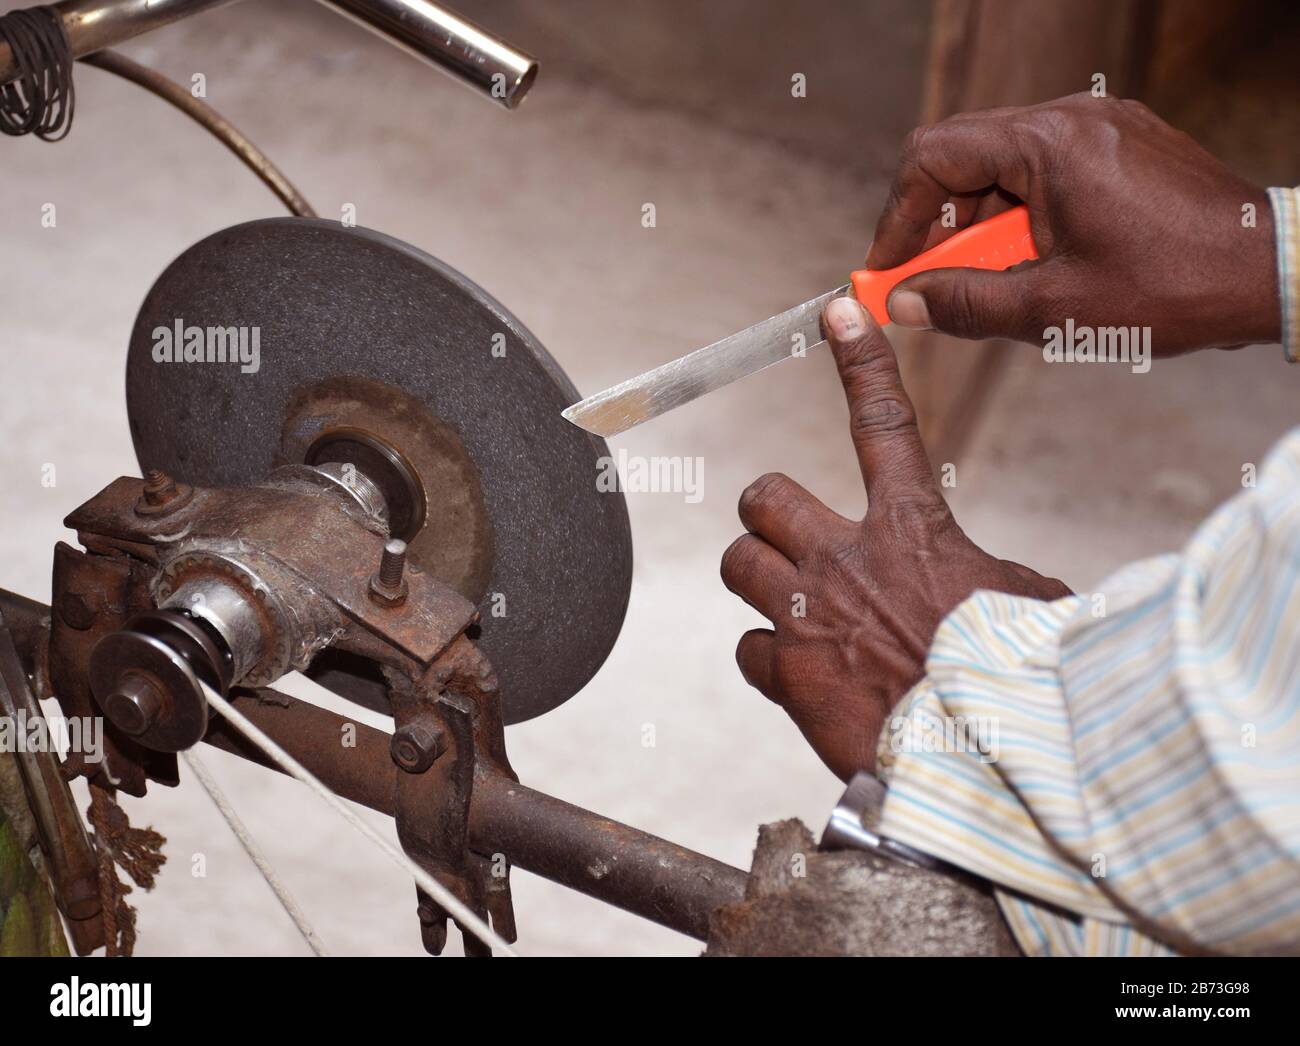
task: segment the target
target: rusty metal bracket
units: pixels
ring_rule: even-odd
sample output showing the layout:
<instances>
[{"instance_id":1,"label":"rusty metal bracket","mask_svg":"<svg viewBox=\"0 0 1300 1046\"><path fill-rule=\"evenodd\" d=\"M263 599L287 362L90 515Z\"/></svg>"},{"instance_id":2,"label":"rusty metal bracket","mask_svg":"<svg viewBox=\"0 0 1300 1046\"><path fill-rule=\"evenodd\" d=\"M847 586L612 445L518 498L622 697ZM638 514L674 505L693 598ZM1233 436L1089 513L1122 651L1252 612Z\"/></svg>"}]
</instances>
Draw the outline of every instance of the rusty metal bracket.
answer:
<instances>
[{"instance_id":1,"label":"rusty metal bracket","mask_svg":"<svg viewBox=\"0 0 1300 1046\"><path fill-rule=\"evenodd\" d=\"M421 664L429 664L474 618L474 606L424 572L410 570L410 596L399 608L378 607L368 598L370 575L381 557L386 536L365 527L340 499L277 485L234 488L197 488L188 503L166 517L140 517L134 510L144 491L144 481L122 476L64 519L88 548L115 549L160 563L189 549L224 549L225 542L236 542L245 553L259 552L277 561L304 590L325 599L355 625L358 645L368 637L380 637L383 645ZM367 645L364 652L371 657L375 648Z\"/></svg>"},{"instance_id":2,"label":"rusty metal bracket","mask_svg":"<svg viewBox=\"0 0 1300 1046\"><path fill-rule=\"evenodd\" d=\"M45 674L52 694L56 694L65 715L76 717L101 715L91 693L89 664L91 653L100 640L121 627L135 613L149 608L148 565L121 552L87 553L60 542L54 548L53 577L54 604L51 615ZM80 753L71 753L65 769L66 776L82 776L134 796L144 796L148 779L170 786L179 781L175 755L147 750L105 721L105 756L99 764L87 764Z\"/></svg>"},{"instance_id":3,"label":"rusty metal bracket","mask_svg":"<svg viewBox=\"0 0 1300 1046\"><path fill-rule=\"evenodd\" d=\"M17 745L17 762L45 860L53 896L65 920L74 949L82 956L105 943L96 856L68 786L57 754L49 743L34 751ZM42 729L47 742L51 734L33 694L17 649L0 610L0 715L9 719L14 729L32 737L33 727Z\"/></svg>"},{"instance_id":4,"label":"rusty metal bracket","mask_svg":"<svg viewBox=\"0 0 1300 1046\"><path fill-rule=\"evenodd\" d=\"M406 852L454 892L459 899L486 920L510 943L517 938L509 881L509 865L503 854L486 857L472 853L469 840L470 809L480 761L491 766L495 772L514 776L506 760L497 681L487 661L468 639L461 637L425 672L411 679L389 671L389 692L396 725L390 749L395 763L403 772L397 775L395 817L399 839ZM446 911L417 889L418 910L425 947L431 954L440 954L446 943ZM466 956L490 957L490 949L471 935L462 933Z\"/></svg>"}]
</instances>

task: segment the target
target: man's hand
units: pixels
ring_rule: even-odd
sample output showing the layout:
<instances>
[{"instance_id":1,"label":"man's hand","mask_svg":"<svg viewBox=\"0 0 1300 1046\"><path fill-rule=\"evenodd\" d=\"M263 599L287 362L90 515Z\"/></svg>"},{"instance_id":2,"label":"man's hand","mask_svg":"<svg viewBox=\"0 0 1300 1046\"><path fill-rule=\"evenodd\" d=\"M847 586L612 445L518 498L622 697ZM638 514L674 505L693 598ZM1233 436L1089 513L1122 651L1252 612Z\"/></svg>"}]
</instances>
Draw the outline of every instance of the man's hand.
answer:
<instances>
[{"instance_id":1,"label":"man's hand","mask_svg":"<svg viewBox=\"0 0 1300 1046\"><path fill-rule=\"evenodd\" d=\"M1070 594L1066 586L1015 563L996 559L974 545L956 523L936 486L890 343L864 309L850 297L829 304L822 319L848 399L851 435L868 493L866 519L855 523L831 511L795 482L780 474L764 475L742 493L739 516L749 532L727 548L721 563L724 584L772 621L773 629L755 629L742 636L735 656L746 680L786 710L828 767L846 781L857 769L874 767L877 738L893 704L922 677L925 656L937 626L952 609L977 589L990 589L1048 600Z\"/></svg>"},{"instance_id":2,"label":"man's hand","mask_svg":"<svg viewBox=\"0 0 1300 1046\"><path fill-rule=\"evenodd\" d=\"M1027 204L1040 261L1008 273L952 269L922 273L898 285L887 304L892 318L903 326L934 329L969 339L1001 336L1042 344L1046 327L1061 327L1072 317L1077 327L1150 326L1155 356L1279 340L1281 320L1272 217L1266 191L1239 178L1186 135L1171 128L1140 103L1079 94L1030 108L1005 108L960 115L910 134L866 263L868 268L891 268L967 226L1021 202ZM1243 225L1246 204L1254 207L1254 226ZM943 225L945 208L956 224Z\"/></svg>"}]
</instances>

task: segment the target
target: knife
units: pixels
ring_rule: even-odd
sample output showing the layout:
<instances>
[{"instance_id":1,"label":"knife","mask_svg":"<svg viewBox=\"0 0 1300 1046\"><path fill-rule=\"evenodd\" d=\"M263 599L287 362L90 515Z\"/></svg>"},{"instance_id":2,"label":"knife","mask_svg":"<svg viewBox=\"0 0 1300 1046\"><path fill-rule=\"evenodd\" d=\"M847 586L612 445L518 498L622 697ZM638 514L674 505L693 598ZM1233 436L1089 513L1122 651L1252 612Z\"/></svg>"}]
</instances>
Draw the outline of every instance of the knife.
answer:
<instances>
[{"instance_id":1,"label":"knife","mask_svg":"<svg viewBox=\"0 0 1300 1046\"><path fill-rule=\"evenodd\" d=\"M819 316L828 302L851 291L881 325L889 322L886 304L890 291L903 280L924 270L960 267L1001 270L1038 257L1032 238L1027 208L1021 205L969 227L899 266L885 270L859 270L851 273L849 283L686 355L575 403L561 412L564 419L603 438L616 435L752 373L796 355L800 356L823 343Z\"/></svg>"}]
</instances>

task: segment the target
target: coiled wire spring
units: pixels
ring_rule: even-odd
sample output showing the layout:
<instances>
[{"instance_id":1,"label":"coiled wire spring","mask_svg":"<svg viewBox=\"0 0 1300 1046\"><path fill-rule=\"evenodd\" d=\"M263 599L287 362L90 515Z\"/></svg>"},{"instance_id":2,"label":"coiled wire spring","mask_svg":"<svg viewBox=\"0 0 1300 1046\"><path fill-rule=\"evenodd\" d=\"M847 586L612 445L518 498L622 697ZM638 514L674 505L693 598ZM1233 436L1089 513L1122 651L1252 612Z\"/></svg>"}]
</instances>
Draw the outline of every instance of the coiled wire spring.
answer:
<instances>
[{"instance_id":1,"label":"coiled wire spring","mask_svg":"<svg viewBox=\"0 0 1300 1046\"><path fill-rule=\"evenodd\" d=\"M0 131L9 136L32 134L45 141L57 141L65 137L71 128L75 106L73 79L74 58L62 18L50 6L37 6L0 15L0 37L11 49L16 76L13 80L0 86Z\"/></svg>"}]
</instances>

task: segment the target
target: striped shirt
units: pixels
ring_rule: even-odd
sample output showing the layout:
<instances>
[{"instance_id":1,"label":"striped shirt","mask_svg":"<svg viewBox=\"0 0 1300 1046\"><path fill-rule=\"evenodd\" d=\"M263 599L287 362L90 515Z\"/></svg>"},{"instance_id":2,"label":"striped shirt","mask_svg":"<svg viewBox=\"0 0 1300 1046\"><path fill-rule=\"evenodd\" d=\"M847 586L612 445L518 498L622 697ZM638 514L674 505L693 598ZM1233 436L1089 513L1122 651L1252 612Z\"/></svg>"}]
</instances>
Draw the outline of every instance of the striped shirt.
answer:
<instances>
[{"instance_id":1,"label":"striped shirt","mask_svg":"<svg viewBox=\"0 0 1300 1046\"><path fill-rule=\"evenodd\" d=\"M1282 314L1282 344L1287 359L1293 363L1300 359L1300 187L1290 188L1275 187L1268 189L1274 220Z\"/></svg>"},{"instance_id":2,"label":"striped shirt","mask_svg":"<svg viewBox=\"0 0 1300 1046\"><path fill-rule=\"evenodd\" d=\"M880 737L878 771L889 785L879 831L989 879L1019 945L1030 955L1300 954L1300 641L1300 431L1297 427L1274 448L1252 482L1205 521L1181 552L1132 564L1107 579L1095 592L1050 602L979 591L947 616L932 641L924 678L902 701ZM1296 192L1280 207L1274 194L1288 359L1297 357L1298 248Z\"/></svg>"}]
</instances>

